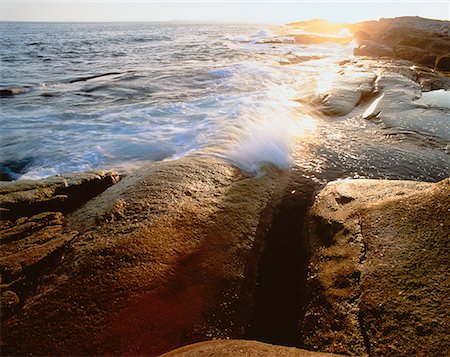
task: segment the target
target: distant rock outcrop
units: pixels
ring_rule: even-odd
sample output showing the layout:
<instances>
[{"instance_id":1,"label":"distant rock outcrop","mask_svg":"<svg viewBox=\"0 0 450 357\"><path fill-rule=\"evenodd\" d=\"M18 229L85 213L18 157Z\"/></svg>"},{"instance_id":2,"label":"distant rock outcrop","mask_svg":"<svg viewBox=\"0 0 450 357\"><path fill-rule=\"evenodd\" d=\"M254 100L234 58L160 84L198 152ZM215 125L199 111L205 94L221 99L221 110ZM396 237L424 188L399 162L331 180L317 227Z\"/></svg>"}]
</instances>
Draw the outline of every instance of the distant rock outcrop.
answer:
<instances>
[{"instance_id":1,"label":"distant rock outcrop","mask_svg":"<svg viewBox=\"0 0 450 357\"><path fill-rule=\"evenodd\" d=\"M347 44L351 41L351 37L328 36L322 36L310 34L300 34L291 36L294 38L294 43L308 45L314 44L331 43Z\"/></svg>"},{"instance_id":2,"label":"distant rock outcrop","mask_svg":"<svg viewBox=\"0 0 450 357\"><path fill-rule=\"evenodd\" d=\"M354 32L354 36L359 43L359 47L355 48L354 55L377 57L386 57L409 60L415 63L427 66L431 68L443 71L450 71L450 36L449 34L450 22L446 21L434 20L417 17L399 17L401 18L383 19L375 23L371 21L358 23L349 26ZM362 31L370 35L370 40L359 35Z\"/></svg>"},{"instance_id":3,"label":"distant rock outcrop","mask_svg":"<svg viewBox=\"0 0 450 357\"><path fill-rule=\"evenodd\" d=\"M450 71L450 21L436 20L417 17L406 16L393 18L384 18L377 21L366 21L355 23L333 23L323 19L316 19L288 24L289 28L298 28L306 34L294 35L296 43L309 44L328 42L349 43L348 37L341 35L349 32L353 34L353 38L358 42L359 46L354 50L354 54L358 56L385 57L408 60L435 69L443 71Z\"/></svg>"}]
</instances>

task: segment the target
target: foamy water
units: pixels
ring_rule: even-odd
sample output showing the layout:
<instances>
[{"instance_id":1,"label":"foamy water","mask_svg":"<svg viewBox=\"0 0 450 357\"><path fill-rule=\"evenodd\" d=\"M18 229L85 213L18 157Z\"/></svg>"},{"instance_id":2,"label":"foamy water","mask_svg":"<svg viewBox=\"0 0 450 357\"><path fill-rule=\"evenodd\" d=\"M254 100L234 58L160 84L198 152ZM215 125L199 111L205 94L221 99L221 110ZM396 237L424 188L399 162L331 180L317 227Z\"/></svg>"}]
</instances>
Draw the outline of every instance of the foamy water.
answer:
<instances>
[{"instance_id":1,"label":"foamy water","mask_svg":"<svg viewBox=\"0 0 450 357\"><path fill-rule=\"evenodd\" d=\"M420 146L408 138L403 139L388 137L374 124L352 118L337 122L328 118L312 117L303 103L292 100L306 95L312 90L311 83L325 83L319 77L336 68L338 62L352 54L354 44L345 47L332 43L312 46L295 45L290 36L278 36L281 28L240 25L101 24L27 24L1 23L0 28L1 63L0 88L18 88L21 93L12 97L0 97L0 169L14 179L38 178L61 173L99 169L131 170L149 161L168 160L192 153L202 153L222 157L249 172L257 173L262 164L271 163L285 169L296 165L307 168L319 176L328 167L337 172L332 175L390 176L389 169L382 166L388 156L402 169L393 176L436 180L447 174L449 168L446 154L441 148ZM280 65L287 56L304 56L312 59L295 65Z\"/></svg>"}]
</instances>

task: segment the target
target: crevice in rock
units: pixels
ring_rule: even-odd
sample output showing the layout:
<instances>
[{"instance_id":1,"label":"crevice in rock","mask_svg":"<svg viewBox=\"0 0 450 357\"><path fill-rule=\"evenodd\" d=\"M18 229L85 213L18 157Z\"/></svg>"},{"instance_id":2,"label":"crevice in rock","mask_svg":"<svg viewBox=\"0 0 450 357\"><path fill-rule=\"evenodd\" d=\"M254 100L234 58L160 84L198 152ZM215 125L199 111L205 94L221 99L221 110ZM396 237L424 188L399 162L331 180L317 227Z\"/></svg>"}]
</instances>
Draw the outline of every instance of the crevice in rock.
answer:
<instances>
[{"instance_id":1,"label":"crevice in rock","mask_svg":"<svg viewBox=\"0 0 450 357\"><path fill-rule=\"evenodd\" d=\"M42 212L61 212L65 214L70 213L92 198L98 195L117 182L121 179L120 175L114 172L97 174L88 172L86 177L78 177L74 174L63 176L55 176L40 180L30 181L35 183L21 187L20 181L7 184L3 186L0 196L4 196L0 202L1 206L1 220L15 220L21 217L29 217ZM12 199L7 197L12 195Z\"/></svg>"},{"instance_id":2,"label":"crevice in rock","mask_svg":"<svg viewBox=\"0 0 450 357\"><path fill-rule=\"evenodd\" d=\"M259 264L254 306L251 316L249 328L245 337L269 343L290 346L297 346L300 341L298 323L303 312L303 306L305 302L305 292L309 255L304 226L306 214L312 202L317 183L303 177L296 172L295 179L290 180L273 212L273 218L271 226L266 231L263 253Z\"/></svg>"},{"instance_id":3,"label":"crevice in rock","mask_svg":"<svg viewBox=\"0 0 450 357\"><path fill-rule=\"evenodd\" d=\"M377 75L376 74L374 78L370 83L366 84L370 89L366 88L366 90L362 90L361 92L361 96L359 100L355 106L355 108L364 105L366 105L371 102L377 97L381 94L380 93L377 87L378 79L379 81L379 76Z\"/></svg>"},{"instance_id":4,"label":"crevice in rock","mask_svg":"<svg viewBox=\"0 0 450 357\"><path fill-rule=\"evenodd\" d=\"M361 292L362 270L358 278L359 294L357 299L359 300L358 307L358 321L361 334L364 344L365 349L368 356L370 356L370 342L366 324L363 317L361 303L361 298L362 290ZM367 252L368 248L363 236L362 227L362 221L361 216L362 215L358 214L358 222L359 234L361 238L361 252L359 260L359 264L363 264L367 258Z\"/></svg>"},{"instance_id":5,"label":"crevice in rock","mask_svg":"<svg viewBox=\"0 0 450 357\"><path fill-rule=\"evenodd\" d=\"M369 337L367 332L367 328L361 311L361 307L359 307L358 312L358 320L360 327L361 334L364 342L364 346L366 350L367 355L370 356L370 342Z\"/></svg>"}]
</instances>

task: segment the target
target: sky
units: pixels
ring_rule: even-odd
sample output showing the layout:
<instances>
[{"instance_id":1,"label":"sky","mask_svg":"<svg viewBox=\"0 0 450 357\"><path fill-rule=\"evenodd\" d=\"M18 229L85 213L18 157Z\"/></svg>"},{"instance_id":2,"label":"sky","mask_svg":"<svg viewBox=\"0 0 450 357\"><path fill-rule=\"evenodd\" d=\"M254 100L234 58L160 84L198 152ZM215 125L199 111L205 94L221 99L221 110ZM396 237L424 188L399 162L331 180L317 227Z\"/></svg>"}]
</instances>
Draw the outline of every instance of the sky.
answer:
<instances>
[{"instance_id":1,"label":"sky","mask_svg":"<svg viewBox=\"0 0 450 357\"><path fill-rule=\"evenodd\" d=\"M74 0L0 0L0 21L171 21L175 20L182 21L258 23L273 23L280 24L316 18L324 18L334 22L354 22L385 17L406 16L419 16L449 21L450 1L400 1L396 2L388 1L306 1L238 1L234 0L224 1L185 1L119 0L115 1L107 0Z\"/></svg>"}]
</instances>

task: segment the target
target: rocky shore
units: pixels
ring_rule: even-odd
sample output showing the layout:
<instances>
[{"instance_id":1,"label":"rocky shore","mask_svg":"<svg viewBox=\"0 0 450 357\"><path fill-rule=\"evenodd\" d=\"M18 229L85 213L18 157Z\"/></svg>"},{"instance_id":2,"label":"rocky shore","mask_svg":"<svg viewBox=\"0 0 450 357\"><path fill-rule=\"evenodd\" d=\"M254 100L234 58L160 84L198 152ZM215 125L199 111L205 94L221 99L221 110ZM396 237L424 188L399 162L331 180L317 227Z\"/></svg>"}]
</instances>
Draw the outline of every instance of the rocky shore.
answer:
<instances>
[{"instance_id":1,"label":"rocky shore","mask_svg":"<svg viewBox=\"0 0 450 357\"><path fill-rule=\"evenodd\" d=\"M282 232L279 212L289 206L286 196L295 187L306 191L295 197L306 206L312 203L307 191L319 188L300 180L292 186L292 176L269 166L263 178L248 177L238 169L217 159L196 156L150 165L125 178L72 212L41 212L29 217L2 221L2 351L7 355L82 355L101 354L124 355L157 355L193 342L224 338L258 338L258 325L272 324L272 316L284 311L279 305L255 318L255 306L261 303L256 287L270 280L259 268L271 245L270 236ZM330 183L320 191L307 215L297 216L304 223L303 232L294 232L295 239L304 238L309 265L291 273L291 280L304 279L305 284L291 315L298 316L296 336L291 344L311 350L349 355L404 355L419 354L442 355L450 344L446 336L449 287L447 270L450 194L450 180L434 183L376 180L345 180ZM191 346L168 355L232 355L237 349L247 356L271 355L314 356L312 352L251 342L228 342ZM296 258L304 257L306 252L296 251ZM282 264L284 257L278 257L277 264Z\"/></svg>"},{"instance_id":2,"label":"rocky shore","mask_svg":"<svg viewBox=\"0 0 450 357\"><path fill-rule=\"evenodd\" d=\"M1 349L3 355L70 355L223 356L408 356L415 355L444 356L450 352L448 308L450 303L449 248L450 178L436 183L414 181L350 179L322 183L297 170L279 170L267 163L256 178L224 160L204 155L192 155L175 160L150 163L125 177L113 172L90 172L51 177L40 181L0 182ZM442 22L405 18L364 23L351 28L360 43L354 54L368 56L345 59L340 63L329 86L321 92L292 99L310 103L313 113L338 118L351 114L367 119L413 127L418 120L428 121L438 140L445 141L441 129L447 125L449 109L437 108L422 98L427 91L450 89L442 41L448 43ZM420 64L423 59L400 57L406 45L397 33L407 25L418 30L408 32L412 37L432 33L425 41L434 59ZM384 45L382 54L373 49Z\"/></svg>"},{"instance_id":3,"label":"rocky shore","mask_svg":"<svg viewBox=\"0 0 450 357\"><path fill-rule=\"evenodd\" d=\"M408 60L435 70L450 71L450 50L449 31L450 21L434 20L407 16L395 18L384 18L377 21L366 21L355 23L344 23L338 24L319 19L288 24L290 28L299 29L307 33L313 33L317 35L292 35L297 43L314 43L335 42L347 44L354 38L359 44L354 51L354 55L379 58L381 57ZM350 32L344 36L337 36L343 32ZM325 36L317 36L321 33Z\"/></svg>"}]
</instances>

